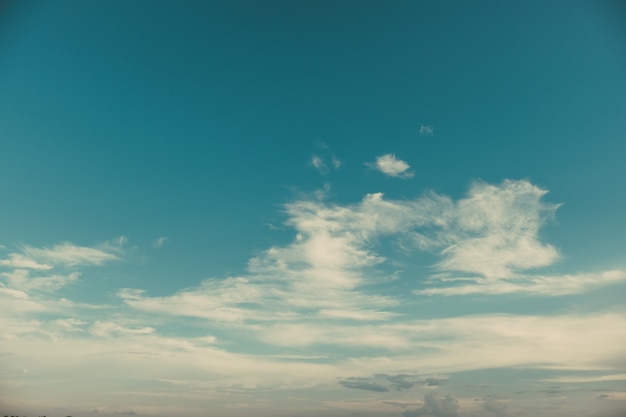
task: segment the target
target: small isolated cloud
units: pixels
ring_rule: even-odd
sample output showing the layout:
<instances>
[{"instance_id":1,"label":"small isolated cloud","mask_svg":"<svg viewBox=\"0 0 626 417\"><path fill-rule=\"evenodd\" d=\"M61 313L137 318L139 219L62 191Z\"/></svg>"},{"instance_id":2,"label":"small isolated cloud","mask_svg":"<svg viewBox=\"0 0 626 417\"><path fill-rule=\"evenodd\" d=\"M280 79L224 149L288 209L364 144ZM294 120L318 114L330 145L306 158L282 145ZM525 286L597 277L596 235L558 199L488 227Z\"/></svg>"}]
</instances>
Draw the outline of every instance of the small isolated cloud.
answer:
<instances>
[{"instance_id":1,"label":"small isolated cloud","mask_svg":"<svg viewBox=\"0 0 626 417\"><path fill-rule=\"evenodd\" d=\"M436 391L432 391L424 397L424 403L422 407L412 410L408 410L402 413L404 417L458 417L458 410L460 407L457 399L456 399L450 394L448 394L443 398L438 397Z\"/></svg>"},{"instance_id":2,"label":"small isolated cloud","mask_svg":"<svg viewBox=\"0 0 626 417\"><path fill-rule=\"evenodd\" d=\"M317 155L314 155L311 160L311 164L317 169L321 172L326 170L326 168L327 168L325 163L321 157Z\"/></svg>"},{"instance_id":3,"label":"small isolated cloud","mask_svg":"<svg viewBox=\"0 0 626 417\"><path fill-rule=\"evenodd\" d=\"M153 246L157 248L163 247L163 246L167 240L167 237L159 237L154 241Z\"/></svg>"},{"instance_id":4,"label":"small isolated cloud","mask_svg":"<svg viewBox=\"0 0 626 417\"><path fill-rule=\"evenodd\" d=\"M423 125L423 123L420 127L419 131L420 135L424 135L431 136L434 134L434 127L430 125Z\"/></svg>"},{"instance_id":5,"label":"small isolated cloud","mask_svg":"<svg viewBox=\"0 0 626 417\"><path fill-rule=\"evenodd\" d=\"M320 153L316 154L311 157L310 163L313 167L317 169L320 174L324 175L328 174L332 169L336 170L343 164L334 154L326 144L321 142L317 145L320 149Z\"/></svg>"},{"instance_id":6,"label":"small isolated cloud","mask_svg":"<svg viewBox=\"0 0 626 417\"><path fill-rule=\"evenodd\" d=\"M379 171L388 176L400 178L410 178L414 176L414 173L409 171L410 165L404 161L396 158L394 154L386 154L377 157L375 163L366 163L367 166L371 168Z\"/></svg>"},{"instance_id":7,"label":"small isolated cloud","mask_svg":"<svg viewBox=\"0 0 626 417\"><path fill-rule=\"evenodd\" d=\"M120 247L124 246L128 241L128 239L127 237L122 235L122 236L119 237L111 241L110 244Z\"/></svg>"}]
</instances>

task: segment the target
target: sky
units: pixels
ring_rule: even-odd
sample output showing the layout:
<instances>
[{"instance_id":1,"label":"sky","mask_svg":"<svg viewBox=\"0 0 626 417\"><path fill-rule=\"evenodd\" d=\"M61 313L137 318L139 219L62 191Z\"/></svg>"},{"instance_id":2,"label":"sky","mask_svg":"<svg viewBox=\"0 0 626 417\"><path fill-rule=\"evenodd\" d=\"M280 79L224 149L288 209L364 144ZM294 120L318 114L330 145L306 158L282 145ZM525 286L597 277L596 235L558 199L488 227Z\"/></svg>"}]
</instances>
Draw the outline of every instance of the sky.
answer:
<instances>
[{"instance_id":1,"label":"sky","mask_svg":"<svg viewBox=\"0 0 626 417\"><path fill-rule=\"evenodd\" d=\"M626 70L626 7L618 1L329 1L28 1L0 3L0 415L98 417L135 416L158 417L623 417L626 413Z\"/></svg>"}]
</instances>

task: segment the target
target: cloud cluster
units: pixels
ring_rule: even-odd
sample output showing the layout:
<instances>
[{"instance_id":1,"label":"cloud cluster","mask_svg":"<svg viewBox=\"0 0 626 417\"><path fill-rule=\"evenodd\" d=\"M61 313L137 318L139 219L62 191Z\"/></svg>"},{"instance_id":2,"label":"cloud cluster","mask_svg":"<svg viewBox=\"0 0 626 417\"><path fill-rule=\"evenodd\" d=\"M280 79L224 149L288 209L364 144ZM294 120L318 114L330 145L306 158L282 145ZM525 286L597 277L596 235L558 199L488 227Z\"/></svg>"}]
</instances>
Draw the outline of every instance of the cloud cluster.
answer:
<instances>
[{"instance_id":1,"label":"cloud cluster","mask_svg":"<svg viewBox=\"0 0 626 417\"><path fill-rule=\"evenodd\" d=\"M76 267L94 265L99 266L107 262L119 260L122 253L121 248L108 242L98 247L89 247L79 246L67 242L55 245L51 248L38 248L30 246L23 246L20 252L9 252L4 259L0 259L0 270L4 269L0 274L0 294L10 295L14 298L27 299L30 291L54 292L79 279L80 273L74 270Z\"/></svg>"},{"instance_id":2,"label":"cloud cluster","mask_svg":"<svg viewBox=\"0 0 626 417\"><path fill-rule=\"evenodd\" d=\"M31 314L40 314L46 312L57 312L64 299L59 300L56 295L58 291L77 281L81 275L80 268L87 266L100 266L111 261L120 260L123 252L120 246L107 241L97 247L90 247L78 246L68 242L55 245L51 248L38 248L31 246L22 246L19 251L7 253L0 261L0 303L8 317L18 317ZM56 321L48 330L40 322L36 320L23 327L29 331L52 337L55 330L67 330L71 327L71 322ZM18 326L10 324L12 320L0 321L0 337L9 338L15 338L24 331L15 332ZM3 323L9 327L2 328Z\"/></svg>"},{"instance_id":3,"label":"cloud cluster","mask_svg":"<svg viewBox=\"0 0 626 417\"><path fill-rule=\"evenodd\" d=\"M431 192L413 200L386 200L382 193L367 194L358 204L340 206L317 200L301 200L285 205L286 225L295 229L295 239L287 245L272 247L249 261L248 274L238 277L205 280L201 285L165 297L149 297L142 290L124 289L118 294L129 306L147 312L196 317L215 321L252 324L270 319L277 323L302 319L376 321L387 320L397 315L393 310L399 300L370 291L371 285L389 276L390 261L376 247L381 238L392 236L408 251L425 251L441 256L435 266L438 272L428 277L415 277L415 283L422 287L413 291L417 296L521 293L550 296L578 293L599 285L607 285L626 280L625 271L606 271L595 273L563 275L549 275L533 272L538 268L550 265L559 258L558 251L551 245L542 242L539 233L542 226L553 216L559 205L542 202L547 191L525 181L507 181L497 185L475 182L465 197L457 201ZM289 326L276 324L263 329L264 334L272 334L278 342ZM329 332L310 328L301 341L330 338ZM388 339L391 344L403 346L405 337Z\"/></svg>"},{"instance_id":4,"label":"cloud cluster","mask_svg":"<svg viewBox=\"0 0 626 417\"><path fill-rule=\"evenodd\" d=\"M325 175L329 173L330 171L338 169L343 164L335 155L325 143L319 142L318 144L319 152L311 157L310 163L320 174Z\"/></svg>"}]
</instances>

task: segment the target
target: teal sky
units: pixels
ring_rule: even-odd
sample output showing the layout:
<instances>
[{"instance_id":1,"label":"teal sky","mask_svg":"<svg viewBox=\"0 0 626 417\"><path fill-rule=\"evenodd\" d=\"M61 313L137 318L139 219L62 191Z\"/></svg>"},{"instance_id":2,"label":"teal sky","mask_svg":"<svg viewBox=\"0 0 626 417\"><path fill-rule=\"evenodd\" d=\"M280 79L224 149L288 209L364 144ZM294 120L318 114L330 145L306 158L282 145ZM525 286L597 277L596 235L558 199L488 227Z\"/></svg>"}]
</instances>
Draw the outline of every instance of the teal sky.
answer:
<instances>
[{"instance_id":1,"label":"teal sky","mask_svg":"<svg viewBox=\"0 0 626 417\"><path fill-rule=\"evenodd\" d=\"M617 1L484 1L476 2L366 1L116 1L0 1L0 414L25 416L276 417L622 417L626 411L626 62L626 8Z\"/></svg>"}]
</instances>

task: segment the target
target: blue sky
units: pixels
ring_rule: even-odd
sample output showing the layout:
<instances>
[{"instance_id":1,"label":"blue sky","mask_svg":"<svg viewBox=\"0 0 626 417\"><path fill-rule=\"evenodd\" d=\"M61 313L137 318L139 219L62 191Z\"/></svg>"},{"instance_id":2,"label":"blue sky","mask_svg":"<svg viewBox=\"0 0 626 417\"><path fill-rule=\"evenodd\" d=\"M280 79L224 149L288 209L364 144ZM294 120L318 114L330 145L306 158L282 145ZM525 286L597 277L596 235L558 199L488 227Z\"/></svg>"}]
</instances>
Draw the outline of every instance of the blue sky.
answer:
<instances>
[{"instance_id":1,"label":"blue sky","mask_svg":"<svg viewBox=\"0 0 626 417\"><path fill-rule=\"evenodd\" d=\"M211 416L618 417L626 411L626 219L626 96L625 9L616 2L559 1L448 3L325 1L105 2L5 2L0 8L0 305L0 411L3 415L90 416Z\"/></svg>"}]
</instances>

